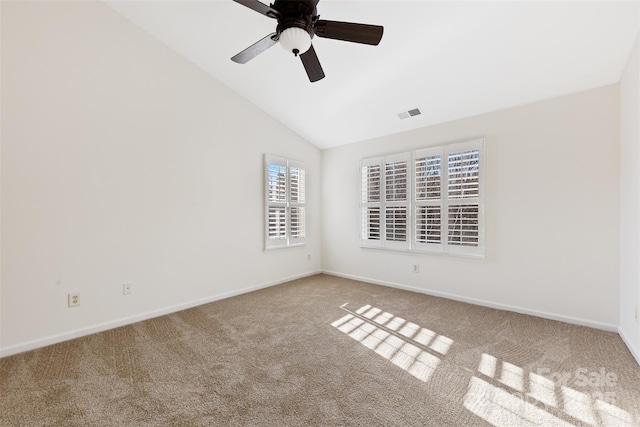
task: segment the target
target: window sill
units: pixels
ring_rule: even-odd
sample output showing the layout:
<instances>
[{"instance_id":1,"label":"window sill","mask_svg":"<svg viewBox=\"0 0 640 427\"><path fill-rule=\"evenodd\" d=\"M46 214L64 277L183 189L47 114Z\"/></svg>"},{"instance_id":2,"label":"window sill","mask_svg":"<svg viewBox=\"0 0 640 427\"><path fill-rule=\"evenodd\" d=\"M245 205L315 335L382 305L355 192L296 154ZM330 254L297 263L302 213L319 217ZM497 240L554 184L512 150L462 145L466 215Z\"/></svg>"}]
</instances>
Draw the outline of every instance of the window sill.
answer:
<instances>
[{"instance_id":1,"label":"window sill","mask_svg":"<svg viewBox=\"0 0 640 427\"><path fill-rule=\"evenodd\" d=\"M297 244L294 244L286 246L278 246L268 247L264 248L264 252L268 252L275 251L290 249L298 248L302 248L306 246L306 243L301 243Z\"/></svg>"},{"instance_id":2,"label":"window sill","mask_svg":"<svg viewBox=\"0 0 640 427\"><path fill-rule=\"evenodd\" d=\"M449 258L482 261L486 260L486 254L473 254L457 253L438 251L422 251L406 249L401 249L380 247L360 245L360 248L367 251L378 252L384 252L393 253L416 256L430 256L448 259Z\"/></svg>"}]
</instances>

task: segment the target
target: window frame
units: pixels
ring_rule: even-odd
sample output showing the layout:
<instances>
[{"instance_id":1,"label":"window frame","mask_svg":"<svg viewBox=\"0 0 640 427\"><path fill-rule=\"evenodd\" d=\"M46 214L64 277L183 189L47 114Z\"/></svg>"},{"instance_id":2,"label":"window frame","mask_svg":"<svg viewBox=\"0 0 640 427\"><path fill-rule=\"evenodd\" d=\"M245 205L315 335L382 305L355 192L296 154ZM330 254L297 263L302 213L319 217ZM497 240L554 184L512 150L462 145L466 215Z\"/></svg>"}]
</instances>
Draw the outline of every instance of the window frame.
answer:
<instances>
[{"instance_id":1,"label":"window frame","mask_svg":"<svg viewBox=\"0 0 640 427\"><path fill-rule=\"evenodd\" d=\"M484 208L485 186L485 138L477 138L472 140L427 147L407 152L362 159L360 163L361 191L360 213L361 247L403 251L414 253L456 255L476 257L485 257L485 221ZM407 186L407 237L405 242L386 241L386 208L395 206L395 203L389 204L386 199L386 165L391 161L409 158ZM449 155L457 153L463 153L477 150L477 196L450 197L449 170ZM450 242L449 211L451 206L477 206L477 245L454 244ZM416 165L417 160L439 156L439 198L426 197L423 192L434 192L433 180L418 180ZM380 168L380 202L373 203L365 200L365 188L367 184L364 168L377 164ZM431 237L436 235L426 220L422 224L418 224L420 209L430 208L434 212L438 206L440 210L439 243L420 241L418 237L428 237L431 229ZM378 240L367 238L366 232L368 225L364 210L370 207L378 207L380 212L380 235ZM463 227L458 227L460 238L464 238ZM472 227L470 235L472 239L476 230ZM419 198L418 193L425 187ZM475 152L471 157L475 159Z\"/></svg>"},{"instance_id":2,"label":"window frame","mask_svg":"<svg viewBox=\"0 0 640 427\"><path fill-rule=\"evenodd\" d=\"M304 246L306 242L307 227L306 226L306 168L304 162L270 154L264 154L264 251L269 250ZM270 166L272 165L283 167L285 171L284 201L270 199ZM284 219L284 238L276 239L270 239L270 216L271 208L284 208L285 212ZM294 225L292 222L292 210L297 209L301 212L301 219L302 237L296 236L294 232ZM297 197L293 197L294 193L291 176L294 169L298 171L298 188Z\"/></svg>"}]
</instances>

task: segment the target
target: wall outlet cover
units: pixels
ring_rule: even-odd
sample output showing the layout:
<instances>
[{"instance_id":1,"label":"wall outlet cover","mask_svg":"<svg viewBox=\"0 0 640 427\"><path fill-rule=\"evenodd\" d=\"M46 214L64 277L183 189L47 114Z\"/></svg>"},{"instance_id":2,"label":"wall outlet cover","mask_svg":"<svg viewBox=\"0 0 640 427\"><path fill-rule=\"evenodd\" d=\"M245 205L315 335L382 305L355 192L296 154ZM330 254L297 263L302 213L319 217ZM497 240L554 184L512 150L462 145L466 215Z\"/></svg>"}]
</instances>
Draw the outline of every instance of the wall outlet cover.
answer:
<instances>
[{"instance_id":1,"label":"wall outlet cover","mask_svg":"<svg viewBox=\"0 0 640 427\"><path fill-rule=\"evenodd\" d=\"M68 307L75 307L80 306L80 297L79 293L69 293L68 296Z\"/></svg>"}]
</instances>

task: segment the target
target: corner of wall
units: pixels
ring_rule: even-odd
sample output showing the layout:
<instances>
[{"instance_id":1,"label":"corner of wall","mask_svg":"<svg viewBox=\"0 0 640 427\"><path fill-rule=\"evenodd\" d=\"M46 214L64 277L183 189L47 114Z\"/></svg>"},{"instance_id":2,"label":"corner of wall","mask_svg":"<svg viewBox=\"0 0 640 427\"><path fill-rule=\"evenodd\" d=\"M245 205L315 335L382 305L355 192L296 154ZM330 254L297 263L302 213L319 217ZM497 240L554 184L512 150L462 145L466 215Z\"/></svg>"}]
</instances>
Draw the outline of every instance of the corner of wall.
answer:
<instances>
[{"instance_id":1,"label":"corner of wall","mask_svg":"<svg viewBox=\"0 0 640 427\"><path fill-rule=\"evenodd\" d=\"M620 182L620 218L619 247L620 256L619 273L619 334L640 365L640 324L637 316L640 309L640 267L637 262L640 257L640 118L640 49L640 32L632 49L620 80L620 168L619 172Z\"/></svg>"}]
</instances>

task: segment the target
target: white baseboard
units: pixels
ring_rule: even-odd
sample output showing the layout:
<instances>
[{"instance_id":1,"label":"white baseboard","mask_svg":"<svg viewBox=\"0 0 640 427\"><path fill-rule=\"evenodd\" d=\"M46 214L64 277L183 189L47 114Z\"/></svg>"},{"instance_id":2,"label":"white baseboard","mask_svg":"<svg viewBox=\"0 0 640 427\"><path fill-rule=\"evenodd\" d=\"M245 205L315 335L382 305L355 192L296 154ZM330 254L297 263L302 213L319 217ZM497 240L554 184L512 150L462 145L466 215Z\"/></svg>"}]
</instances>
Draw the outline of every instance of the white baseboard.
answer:
<instances>
[{"instance_id":1,"label":"white baseboard","mask_svg":"<svg viewBox=\"0 0 640 427\"><path fill-rule=\"evenodd\" d=\"M625 344L635 359L638 364L639 366L640 364L640 351L633 345L631 340L625 335L621 328L618 328L618 333Z\"/></svg>"},{"instance_id":2,"label":"white baseboard","mask_svg":"<svg viewBox=\"0 0 640 427\"><path fill-rule=\"evenodd\" d=\"M228 298L288 282L294 280L322 273L318 270L265 283L196 300L156 310L87 327L15 345L0 349L0 358L32 350L54 344L108 330L145 320L180 311L212 302Z\"/></svg>"},{"instance_id":3,"label":"white baseboard","mask_svg":"<svg viewBox=\"0 0 640 427\"><path fill-rule=\"evenodd\" d=\"M335 276L379 285L391 287L423 294L439 297L491 308L529 315L576 325L589 327L610 332L618 332L618 326L615 325L578 318L519 307L453 294L410 286L402 284L342 273L327 270L323 270L322 273Z\"/></svg>"}]
</instances>

